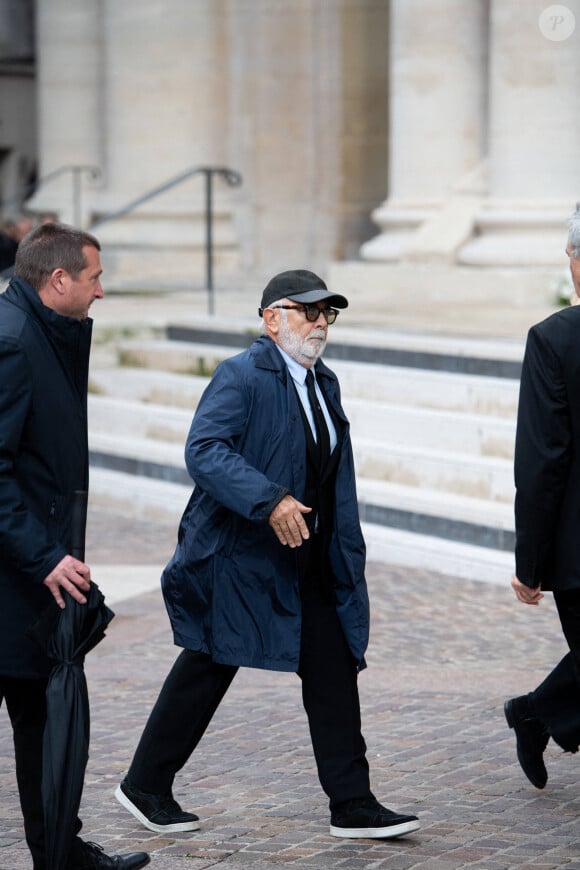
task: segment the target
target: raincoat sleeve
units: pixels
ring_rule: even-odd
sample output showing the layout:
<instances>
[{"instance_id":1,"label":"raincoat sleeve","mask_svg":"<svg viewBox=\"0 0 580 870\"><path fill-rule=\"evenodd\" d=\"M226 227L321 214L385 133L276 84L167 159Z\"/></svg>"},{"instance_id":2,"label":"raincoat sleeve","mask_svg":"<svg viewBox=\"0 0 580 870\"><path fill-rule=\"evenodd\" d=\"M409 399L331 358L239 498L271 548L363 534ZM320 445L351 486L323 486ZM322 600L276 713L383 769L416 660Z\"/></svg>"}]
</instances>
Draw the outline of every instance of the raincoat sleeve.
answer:
<instances>
[{"instance_id":1,"label":"raincoat sleeve","mask_svg":"<svg viewBox=\"0 0 580 870\"><path fill-rule=\"evenodd\" d=\"M25 506L16 473L19 448L30 407L32 377L26 355L17 343L5 339L0 342L0 552L4 565L10 566L31 580L41 583L66 554L66 549L50 539L44 524Z\"/></svg>"},{"instance_id":2,"label":"raincoat sleeve","mask_svg":"<svg viewBox=\"0 0 580 870\"><path fill-rule=\"evenodd\" d=\"M287 493L288 489L272 481L254 465L249 463L240 450L240 445L251 422L253 399L252 389L236 367L221 363L201 399L192 422L186 445L185 458L188 471L196 484L220 504L252 521L266 522L272 511Z\"/></svg>"}]
</instances>

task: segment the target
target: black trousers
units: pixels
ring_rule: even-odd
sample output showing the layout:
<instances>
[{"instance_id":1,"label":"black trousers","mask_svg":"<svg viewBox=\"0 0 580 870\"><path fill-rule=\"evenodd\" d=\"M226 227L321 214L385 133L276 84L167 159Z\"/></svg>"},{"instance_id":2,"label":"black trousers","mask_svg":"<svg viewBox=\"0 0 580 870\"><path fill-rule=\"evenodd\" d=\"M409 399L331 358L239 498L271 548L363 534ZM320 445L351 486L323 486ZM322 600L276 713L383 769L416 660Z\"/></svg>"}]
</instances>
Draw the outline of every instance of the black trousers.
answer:
<instances>
[{"instance_id":1,"label":"black trousers","mask_svg":"<svg viewBox=\"0 0 580 870\"><path fill-rule=\"evenodd\" d=\"M307 714L314 753L320 782L330 801L331 809L349 799L372 797L365 742L362 736L356 665L348 647L334 605L326 600L316 584L303 593L301 653L298 674L301 678L303 703ZM237 667L214 663L209 655L184 650L178 657L163 686L145 728L127 775L130 784L143 791L157 794L170 793L176 773L184 766L194 751L237 672Z\"/></svg>"},{"instance_id":2,"label":"black trousers","mask_svg":"<svg viewBox=\"0 0 580 870\"><path fill-rule=\"evenodd\" d=\"M17 782L27 844L32 856L34 870L45 870L46 865L45 858L44 816L41 791L42 779L43 739L46 717L46 679L24 679L0 677L0 705L5 701L13 732ZM73 843L73 850L81 841L76 837ZM77 819L77 834L81 828L81 822Z\"/></svg>"},{"instance_id":3,"label":"black trousers","mask_svg":"<svg viewBox=\"0 0 580 870\"><path fill-rule=\"evenodd\" d=\"M580 590L575 589L566 591L554 591L554 596L564 635L568 644L570 652L561 660L541 684L529 695L532 712L544 724L551 736L565 751L576 752L580 744Z\"/></svg>"},{"instance_id":4,"label":"black trousers","mask_svg":"<svg viewBox=\"0 0 580 870\"><path fill-rule=\"evenodd\" d=\"M46 717L46 680L21 679L0 677L0 704L5 701L13 732L17 781L27 843L33 858L34 870L44 870L44 824L41 792L43 735Z\"/></svg>"}]
</instances>

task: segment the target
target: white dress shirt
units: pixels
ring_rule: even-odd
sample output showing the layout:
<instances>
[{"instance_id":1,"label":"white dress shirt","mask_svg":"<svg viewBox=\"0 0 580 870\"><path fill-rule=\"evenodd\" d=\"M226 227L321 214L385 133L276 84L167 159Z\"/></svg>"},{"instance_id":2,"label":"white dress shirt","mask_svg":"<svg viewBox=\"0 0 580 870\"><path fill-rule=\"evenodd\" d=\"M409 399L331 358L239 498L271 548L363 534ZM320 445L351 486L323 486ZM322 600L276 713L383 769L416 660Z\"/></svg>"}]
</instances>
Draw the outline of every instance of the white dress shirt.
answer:
<instances>
[{"instance_id":1,"label":"white dress shirt","mask_svg":"<svg viewBox=\"0 0 580 870\"><path fill-rule=\"evenodd\" d=\"M276 345L288 368L297 390L298 395L304 409L312 431L315 442L317 438L316 428L314 418L308 397L305 380L308 369L303 366L295 360L278 345ZM332 452L336 446L337 442L337 433L331 417L325 402L323 394L317 382L316 377L315 369L313 369L315 388L328 429L330 441L330 451Z\"/></svg>"}]
</instances>

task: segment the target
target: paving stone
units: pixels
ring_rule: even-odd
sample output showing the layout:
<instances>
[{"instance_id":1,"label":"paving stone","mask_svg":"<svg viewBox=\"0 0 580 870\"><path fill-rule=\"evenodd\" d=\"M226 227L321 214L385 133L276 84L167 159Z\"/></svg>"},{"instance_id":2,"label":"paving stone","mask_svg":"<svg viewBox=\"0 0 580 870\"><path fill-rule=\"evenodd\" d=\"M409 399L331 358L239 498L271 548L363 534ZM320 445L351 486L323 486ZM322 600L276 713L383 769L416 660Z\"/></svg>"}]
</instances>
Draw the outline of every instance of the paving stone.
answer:
<instances>
[{"instance_id":1,"label":"paving stone","mask_svg":"<svg viewBox=\"0 0 580 870\"><path fill-rule=\"evenodd\" d=\"M367 669L359 676L363 723L375 792L387 805L420 815L422 830L398 841L345 841L329 836L327 801L317 781L297 676L241 669L196 753L177 777L174 794L184 807L196 811L202 819L201 831L164 836L142 829L113 798L113 790L124 773L164 677L177 655L159 589L115 602L116 615L103 642L86 659L91 705L91 751L81 809L86 837L101 843L110 854L144 849L152 853L152 870L199 870L221 867L225 870L346 867L350 870L433 870L531 868L538 870L580 867L578 759L550 744L545 754L550 779L544 791L537 791L526 781L515 759L515 740L503 717L503 699L532 688L565 651L557 617L549 595L539 608L525 608L513 599L507 576L505 588L373 562L368 571L372 610L372 630ZM172 554L176 529L154 523L138 523L91 509L88 522L87 559L96 563L135 566L161 563ZM31 862L23 837L13 766L11 734L4 707L0 714L0 870L30 870Z\"/></svg>"}]
</instances>

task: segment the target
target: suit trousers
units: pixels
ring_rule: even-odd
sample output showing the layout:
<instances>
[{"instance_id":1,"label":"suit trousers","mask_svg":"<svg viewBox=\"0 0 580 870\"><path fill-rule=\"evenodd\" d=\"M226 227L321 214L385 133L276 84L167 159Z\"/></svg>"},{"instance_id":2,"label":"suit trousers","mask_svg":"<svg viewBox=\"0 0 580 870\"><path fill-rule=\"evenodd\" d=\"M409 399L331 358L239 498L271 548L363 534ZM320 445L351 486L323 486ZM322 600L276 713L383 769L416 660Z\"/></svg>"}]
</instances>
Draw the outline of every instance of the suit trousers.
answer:
<instances>
[{"instance_id":1,"label":"suit trousers","mask_svg":"<svg viewBox=\"0 0 580 870\"><path fill-rule=\"evenodd\" d=\"M546 727L550 735L565 751L576 752L580 744L580 589L553 592L564 635L570 651L556 666L546 678L529 696L532 712Z\"/></svg>"},{"instance_id":2,"label":"suit trousers","mask_svg":"<svg viewBox=\"0 0 580 870\"><path fill-rule=\"evenodd\" d=\"M27 844L32 856L34 870L45 870L46 865L45 854L44 815L42 795L43 739L46 720L46 697L47 679L27 679L0 677L0 704L5 701L13 732L13 739L15 752L16 776ZM76 829L77 835L82 826L80 819L77 819ZM81 842L78 837L74 837L73 846Z\"/></svg>"},{"instance_id":3,"label":"suit trousers","mask_svg":"<svg viewBox=\"0 0 580 870\"><path fill-rule=\"evenodd\" d=\"M43 736L46 718L46 679L24 679L0 677L0 705L3 699L12 725L16 767L16 775L27 843L33 858L34 870L44 870L44 822L41 792Z\"/></svg>"},{"instance_id":4,"label":"suit trousers","mask_svg":"<svg viewBox=\"0 0 580 870\"><path fill-rule=\"evenodd\" d=\"M318 583L312 583L303 591L301 651L298 674L301 678L303 703L307 714L314 753L320 782L330 801L330 809L350 799L372 797L365 742L361 733L360 707L357 683L357 667L348 647L334 604L327 601ZM170 794L176 773L183 767L193 753L238 670L235 666L214 663L208 654L184 650L178 657L164 684L144 730L127 775L129 784L145 792L157 794Z\"/></svg>"}]
</instances>

